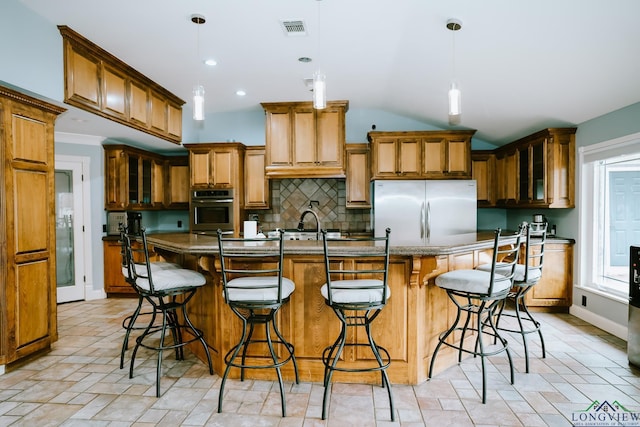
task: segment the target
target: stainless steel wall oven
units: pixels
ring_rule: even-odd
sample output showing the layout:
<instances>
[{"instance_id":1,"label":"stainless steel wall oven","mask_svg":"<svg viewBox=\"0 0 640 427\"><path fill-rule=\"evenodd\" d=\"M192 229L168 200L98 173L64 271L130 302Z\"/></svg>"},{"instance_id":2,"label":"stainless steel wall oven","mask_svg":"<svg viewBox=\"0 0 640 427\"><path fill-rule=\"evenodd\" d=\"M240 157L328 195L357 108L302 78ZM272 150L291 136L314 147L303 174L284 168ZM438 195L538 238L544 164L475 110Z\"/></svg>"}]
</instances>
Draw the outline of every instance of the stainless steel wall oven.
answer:
<instances>
[{"instance_id":1,"label":"stainless steel wall oven","mask_svg":"<svg viewBox=\"0 0 640 427\"><path fill-rule=\"evenodd\" d=\"M212 189L210 190L192 190L190 209L190 229L192 233L205 234L215 234L219 228L226 234L232 234L234 231L234 189Z\"/></svg>"}]
</instances>

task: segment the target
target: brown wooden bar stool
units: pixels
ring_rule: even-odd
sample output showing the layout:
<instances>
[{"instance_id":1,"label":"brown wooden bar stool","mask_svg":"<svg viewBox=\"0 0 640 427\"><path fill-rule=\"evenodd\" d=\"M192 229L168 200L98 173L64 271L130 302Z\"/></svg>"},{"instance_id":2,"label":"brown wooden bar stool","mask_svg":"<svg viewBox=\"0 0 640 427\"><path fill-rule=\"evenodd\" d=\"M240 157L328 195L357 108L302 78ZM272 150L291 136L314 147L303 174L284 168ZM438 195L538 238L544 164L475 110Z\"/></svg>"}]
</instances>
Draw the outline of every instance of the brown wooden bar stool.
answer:
<instances>
[{"instance_id":1,"label":"brown wooden bar stool","mask_svg":"<svg viewBox=\"0 0 640 427\"><path fill-rule=\"evenodd\" d=\"M499 333L493 320L499 305L507 296L509 291L512 286L520 247L521 228L514 239L513 235L503 236L501 229L497 229L495 233L491 268L489 272L477 269L463 269L446 272L437 277L435 282L437 286L446 291L448 296L457 308L456 318L451 327L439 336L439 341L434 350L430 363L428 378L432 378L434 363L437 355L443 344L458 350L458 363L462 362L462 352L471 354L475 357L480 355L482 368L482 403L486 403L486 380L485 357L506 352L509 361L510 369L511 384L514 384L514 370L511 355L508 348L508 342ZM476 333L473 348L465 347L465 337L468 332ZM454 331L461 331L461 336L458 344L446 341ZM494 339L494 346L487 346L484 341L485 335ZM464 323L460 325L463 313L466 314ZM472 315L476 321L471 322Z\"/></svg>"},{"instance_id":2,"label":"brown wooden bar stool","mask_svg":"<svg viewBox=\"0 0 640 427\"><path fill-rule=\"evenodd\" d=\"M389 244L390 229L386 229L386 233L384 237L354 238L328 238L326 230L322 230L326 277L326 282L320 289L327 305L331 307L341 323L341 332L335 342L323 350L322 359L325 368L322 419L326 419L331 381L334 371L351 372L364 372L381 371L381 386L387 388L390 405L390 413L391 421L395 421L395 412L391 387L386 370L390 364L391 358L387 350L376 343L371 333L371 325L381 312L391 294L388 284ZM345 347L366 347L370 349L376 361L374 366L359 368L349 368L338 365ZM363 327L366 333L368 343L351 342L348 338L348 328Z\"/></svg>"},{"instance_id":3,"label":"brown wooden bar stool","mask_svg":"<svg viewBox=\"0 0 640 427\"><path fill-rule=\"evenodd\" d=\"M226 353L225 360L226 367L220 386L218 406L218 412L222 411L224 389L231 367L240 368L241 381L244 380L245 369L275 369L280 389L282 416L286 417L286 402L281 367L291 360L295 374L295 383L299 383L298 369L294 353L294 346L283 337L277 326L277 313L288 300L295 289L295 283L282 275L284 248L282 230L274 238L234 238L226 237L218 230L218 239L224 300L241 321L243 326L240 341ZM248 348L257 346L267 349L270 361L264 363L256 358L248 356ZM253 338L255 325L264 325L265 338ZM277 339L273 339L271 335L273 329ZM280 350L285 353L279 358Z\"/></svg>"},{"instance_id":4,"label":"brown wooden bar stool","mask_svg":"<svg viewBox=\"0 0 640 427\"><path fill-rule=\"evenodd\" d=\"M202 332L193 325L189 318L186 306L199 288L206 283L205 277L196 271L180 268L170 268L159 270L152 269L144 227L139 234L123 232L121 236L124 243L125 257L126 279L136 290L141 297L151 304L152 309L150 321L140 336L136 337L136 344L133 350L130 363L129 377L133 378L135 358L140 346L157 352L156 377L156 396L160 397L160 382L162 366L163 351L174 349L177 360L184 360L184 354L183 347L197 340L201 343L207 357L210 374L214 375L210 354ZM161 316L161 324L155 325L157 315ZM185 331L192 337L187 340L183 339ZM141 239L141 245L135 245L131 243ZM167 333L171 333L172 339L167 341Z\"/></svg>"}]
</instances>

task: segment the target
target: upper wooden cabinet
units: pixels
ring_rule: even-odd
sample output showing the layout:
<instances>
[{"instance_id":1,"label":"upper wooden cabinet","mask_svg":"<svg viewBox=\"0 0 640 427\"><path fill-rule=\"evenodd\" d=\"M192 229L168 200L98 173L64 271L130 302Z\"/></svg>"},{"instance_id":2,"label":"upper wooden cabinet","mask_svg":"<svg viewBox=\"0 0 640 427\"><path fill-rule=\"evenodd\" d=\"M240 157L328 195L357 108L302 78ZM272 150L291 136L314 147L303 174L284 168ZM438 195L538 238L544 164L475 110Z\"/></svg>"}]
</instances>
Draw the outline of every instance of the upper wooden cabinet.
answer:
<instances>
[{"instance_id":1,"label":"upper wooden cabinet","mask_svg":"<svg viewBox=\"0 0 640 427\"><path fill-rule=\"evenodd\" d=\"M514 207L533 208L573 208L575 204L575 128L548 128L494 150L495 160L495 169L484 167L474 151L474 166L479 168L472 173L478 182L490 180L489 174L494 173L493 183L496 195L494 204L479 202L479 206Z\"/></svg>"},{"instance_id":2,"label":"upper wooden cabinet","mask_svg":"<svg viewBox=\"0 0 640 427\"><path fill-rule=\"evenodd\" d=\"M202 143L184 144L184 147L188 149L189 153L190 175L190 184L192 189L221 188L231 188L235 189L236 198L241 197L241 193L243 182L241 173L244 169L244 156L245 146L241 143Z\"/></svg>"},{"instance_id":3,"label":"upper wooden cabinet","mask_svg":"<svg viewBox=\"0 0 640 427\"><path fill-rule=\"evenodd\" d=\"M245 209L270 209L270 180L265 177L265 146L248 146L245 150L244 180L245 192L244 205Z\"/></svg>"},{"instance_id":4,"label":"upper wooden cabinet","mask_svg":"<svg viewBox=\"0 0 640 427\"><path fill-rule=\"evenodd\" d=\"M488 207L495 206L496 200L496 186L495 182L496 158L495 154L491 151L485 150L472 151L471 157L472 161L472 179L476 180L477 184L477 199L478 207Z\"/></svg>"},{"instance_id":5,"label":"upper wooden cabinet","mask_svg":"<svg viewBox=\"0 0 640 427\"><path fill-rule=\"evenodd\" d=\"M65 102L69 104L169 141L179 143L182 138L182 106L185 102L128 65L66 26L57 26L63 37L64 67L65 75Z\"/></svg>"},{"instance_id":6,"label":"upper wooden cabinet","mask_svg":"<svg viewBox=\"0 0 640 427\"><path fill-rule=\"evenodd\" d=\"M391 132L373 131L368 133L368 138L371 143L371 174L373 179L471 179L471 139L476 130L469 131L411 131Z\"/></svg>"},{"instance_id":7,"label":"upper wooden cabinet","mask_svg":"<svg viewBox=\"0 0 640 427\"><path fill-rule=\"evenodd\" d=\"M173 156L166 159L166 175L165 186L167 193L165 197L165 207L172 209L188 209L190 200L189 193L190 186L189 161L188 156Z\"/></svg>"},{"instance_id":8,"label":"upper wooden cabinet","mask_svg":"<svg viewBox=\"0 0 640 427\"><path fill-rule=\"evenodd\" d=\"M262 103L266 116L266 126L265 166L266 176L279 178L296 177L330 178L345 177L344 163L345 151L345 115L348 109L348 101L330 101L324 110L315 110L310 102Z\"/></svg>"},{"instance_id":9,"label":"upper wooden cabinet","mask_svg":"<svg viewBox=\"0 0 640 427\"><path fill-rule=\"evenodd\" d=\"M352 143L346 145L346 175L346 208L371 208L370 185L370 155L369 144L365 143Z\"/></svg>"},{"instance_id":10,"label":"upper wooden cabinet","mask_svg":"<svg viewBox=\"0 0 640 427\"><path fill-rule=\"evenodd\" d=\"M65 109L7 88L0 86L0 278L0 365L6 365L39 351L48 349L57 338L56 287L56 230L54 158L54 123L57 115L65 111Z\"/></svg>"},{"instance_id":11,"label":"upper wooden cabinet","mask_svg":"<svg viewBox=\"0 0 640 427\"><path fill-rule=\"evenodd\" d=\"M114 210L184 209L188 208L188 194L189 190L187 157L169 157L122 145L105 145L105 210Z\"/></svg>"}]
</instances>

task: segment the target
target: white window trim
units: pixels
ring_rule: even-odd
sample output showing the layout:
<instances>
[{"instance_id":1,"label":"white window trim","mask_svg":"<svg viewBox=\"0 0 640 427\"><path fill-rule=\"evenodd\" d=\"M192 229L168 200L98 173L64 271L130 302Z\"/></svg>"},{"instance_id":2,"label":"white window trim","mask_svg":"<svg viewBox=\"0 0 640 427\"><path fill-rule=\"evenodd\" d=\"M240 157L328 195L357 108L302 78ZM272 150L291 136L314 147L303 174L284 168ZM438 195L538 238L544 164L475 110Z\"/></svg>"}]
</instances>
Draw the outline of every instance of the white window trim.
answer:
<instances>
[{"instance_id":1,"label":"white window trim","mask_svg":"<svg viewBox=\"0 0 640 427\"><path fill-rule=\"evenodd\" d=\"M606 296L617 301L623 300L622 296L606 293L599 289L592 277L593 252L588 249L590 242L594 242L594 220L592 207L594 203L592 190L594 183L593 168L590 164L599 159L607 159L615 156L640 152L640 132L578 148L578 177L580 200L578 216L579 228L578 257L579 261L578 278L578 287Z\"/></svg>"}]
</instances>

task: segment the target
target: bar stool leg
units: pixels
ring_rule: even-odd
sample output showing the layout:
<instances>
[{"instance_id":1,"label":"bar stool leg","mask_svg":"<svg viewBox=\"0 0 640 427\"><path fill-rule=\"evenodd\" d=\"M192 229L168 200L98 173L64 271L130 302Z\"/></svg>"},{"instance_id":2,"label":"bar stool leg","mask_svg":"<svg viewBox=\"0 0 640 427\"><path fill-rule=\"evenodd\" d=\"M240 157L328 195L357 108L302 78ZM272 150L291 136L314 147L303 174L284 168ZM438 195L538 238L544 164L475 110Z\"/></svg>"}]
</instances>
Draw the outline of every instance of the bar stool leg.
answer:
<instances>
[{"instance_id":1,"label":"bar stool leg","mask_svg":"<svg viewBox=\"0 0 640 427\"><path fill-rule=\"evenodd\" d=\"M124 365L124 361L125 353L128 348L129 337L142 308L143 298L141 295L138 295L138 303L136 308L133 314L125 318L122 325L125 330L126 330L121 351L120 364L120 369L123 369Z\"/></svg>"}]
</instances>

